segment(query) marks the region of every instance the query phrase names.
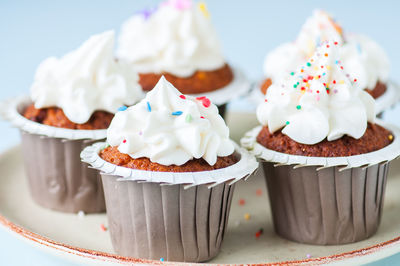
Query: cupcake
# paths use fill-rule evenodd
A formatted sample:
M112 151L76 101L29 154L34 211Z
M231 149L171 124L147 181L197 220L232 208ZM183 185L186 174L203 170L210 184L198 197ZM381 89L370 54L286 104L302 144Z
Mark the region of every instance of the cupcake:
M21 97L7 101L1 108L3 116L15 126L20 129L22 141L22 150L27 177L31 194L34 201L45 208L66 212L78 212L95 213L105 211L104 195L100 176L96 170L90 169L81 163L79 155L83 148L99 140L106 138L106 131L117 109L124 105L132 105L140 99L142 92L138 82L138 75L123 63L116 61L113 55L114 43L114 32L109 31L91 37L77 49L60 58L51 57L43 61L38 67L31 90L30 97Z
M349 75L356 76L358 81L355 85L370 93L377 101L377 114L394 103L393 95L394 91L388 92L388 86L389 70L390 66L388 57L382 48L373 40L363 35L359 34L344 33L341 26L336 23L327 13L321 10L315 10L310 18L307 19L295 41L283 44L267 54L264 63L264 73L265 79L259 88L264 95L268 88L272 83L277 82L284 76L296 70L299 66L304 64L314 53L317 48L322 43L328 40L336 43L341 46L340 53L342 64Z
M349 79L340 57L342 47L334 41L323 43L303 66L269 86L264 102L257 107L257 118L262 125L252 130L241 140L242 144L260 159L265 172L275 230L282 237L301 243L325 245L332 245L356 242L370 237L377 231L381 216L387 175L390 161L400 155L400 131L395 127L376 120L374 100L367 92L356 85L358 78Z
M214 104L205 97L196 98L182 94L170 83L163 76L157 84L142 101L122 112L116 114L107 132L107 144L101 142L86 148L81 154L82 160L101 171L105 195L110 232L113 246L118 255L160 260L194 262L206 261L216 256L220 248L226 228L235 182L252 174L258 166L256 159L244 149L240 148L229 139L229 130Z
M231 67L224 58L217 34L211 22L210 15L204 2L196 3L189 0L169 0L161 3L157 8L143 11L133 16L123 24L119 38L117 50L118 58L131 64L139 74L139 81L144 91L152 90L162 75L178 89L181 93L194 95L199 94L207 96L220 107L220 114L224 114L226 103L249 89L249 84L240 71Z

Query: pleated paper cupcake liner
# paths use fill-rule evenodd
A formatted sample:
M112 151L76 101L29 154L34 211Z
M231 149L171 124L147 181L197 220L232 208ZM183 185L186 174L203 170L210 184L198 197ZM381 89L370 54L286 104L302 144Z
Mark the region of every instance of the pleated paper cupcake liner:
M31 121L20 115L31 103L29 97L19 97L2 103L0 110L2 116L20 130L22 142L21 146L27 178L31 195L34 201L41 206L57 211L75 213L81 211L88 213L97 213L105 211L105 203L103 189L100 174L95 169L88 169L86 164L83 164L80 160L80 153L82 149L98 140L106 138L106 130L75 130L52 127Z
M400 132L397 127L378 121L378 123L392 132L394 139L391 144L377 151L360 155L344 157L312 157L291 155L277 152L268 149L257 143L256 138L261 128L261 126L249 131L241 141L242 145L251 151L261 162L266 178L275 230L279 235L290 240L302 243L324 245L333 245L357 242L372 236L377 230L381 218L389 163L400 155Z
M160 186L158 183L122 182L114 175L102 174L107 208L107 212L112 243L117 254L127 256L158 260L162 258L166 261L195 262L203 262L215 257L218 253L226 230L234 185L222 184L209 188L205 185L196 186L186 189L181 185Z
M100 171L112 175L119 176L121 181L129 181L152 182L160 183L168 185L185 184L186 187L207 184L211 187L228 181L232 184L239 180L248 178L258 167L258 163L254 157L246 150L233 143L236 151L240 156L240 160L236 164L223 168L211 171L191 172L158 172L133 169L125 167L121 167L103 160L99 155L100 151L107 147L107 143L103 142L98 142L84 149L81 154L82 161L87 163Z

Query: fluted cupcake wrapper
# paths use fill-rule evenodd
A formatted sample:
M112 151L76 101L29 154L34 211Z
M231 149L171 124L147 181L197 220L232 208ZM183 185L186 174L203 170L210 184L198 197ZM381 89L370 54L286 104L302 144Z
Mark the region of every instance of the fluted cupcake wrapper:
M87 165L80 162L80 153L82 149L98 140L104 140L106 136L106 130L78 130L59 128L41 124L27 119L22 114L24 111L32 102L29 96L22 96L0 102L0 115L14 126L20 130L22 141L22 152L30 190L33 200L41 206L55 210L65 212L76 212L83 211L87 213L96 213L105 211L105 206L104 195L100 176L97 170L87 168Z
M95 169L91 169L81 162L79 154L84 147L93 144L94 140L70 140L48 137L40 135L31 134L21 130L22 148L22 152L31 195L34 201L43 207L59 211L75 213L81 211L88 213L97 213L105 211L105 205L103 189L100 175Z
M104 187L111 238L114 249L119 255L158 260L162 258L169 261L201 262L209 260L218 254L226 230L234 186L225 183L209 188L205 185L196 186L186 189L183 184L177 185L161 185L157 183L146 183L134 181L124 182L119 181L117 176L102 173L102 178Z
M295 169L289 165L275 166L270 162L262 162L266 179L275 230L278 234L287 239L302 243L325 245L333 245L349 243L360 241L371 236L377 231L381 219L389 162L382 163L364 168L353 168L340 171L340 167L331 167L318 170L315 166L304 167Z

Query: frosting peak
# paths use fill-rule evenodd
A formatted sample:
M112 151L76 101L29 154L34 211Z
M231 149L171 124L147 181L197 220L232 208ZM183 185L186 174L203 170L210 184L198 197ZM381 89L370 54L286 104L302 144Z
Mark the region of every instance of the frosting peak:
M375 117L374 100L368 93L355 86L358 80L345 73L345 69L341 64L339 46L337 42L332 43L326 42L319 47L314 55L302 66L295 72L289 74L279 82L273 83L268 90L264 103L260 104L257 110L257 117L261 124L268 126L270 131L274 132L282 128L282 132L297 142L310 145L320 142L326 138L330 141L340 138L344 135L348 135L358 139L363 135L367 127L367 121L374 122Z
M133 158L147 157L153 162L165 165L181 165L194 158L204 158L211 166L215 164L218 156L227 156L233 153L234 147L229 137L229 130L222 118L218 113L218 108L205 97L194 97L183 95L170 83L163 76L152 91L151 90L143 100L124 111L117 113L112 121L107 133L107 141L112 146L118 146L119 151L129 155Z
M195 71L200 70L208 71L217 69L223 66L225 61L221 51L220 44L215 30L212 24L206 7L204 3L199 3L195 4L189 0L170 0L160 4L157 9L147 10L135 15L126 21L122 26L118 43L117 54L120 59L129 62L140 73L170 73L177 76L184 77L191 76Z
M98 110L103 110L114 114L119 106L126 104L130 106L142 97L141 89L138 83L138 75L129 67L122 62L116 61L113 54L114 44L114 31L108 31L101 34L92 36L77 49L67 54L60 58L51 57L43 61L39 66L35 75L34 82L31 88L31 96L36 108L42 108L55 106L62 108L68 119L75 123L82 124L88 121L92 114Z

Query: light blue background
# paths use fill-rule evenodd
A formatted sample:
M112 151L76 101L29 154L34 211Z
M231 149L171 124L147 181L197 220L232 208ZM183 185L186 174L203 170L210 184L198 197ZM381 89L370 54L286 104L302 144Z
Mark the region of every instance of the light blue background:
M391 78L400 82L400 21L399 17L400 1L351 1L347 0L325 1L255 1L209 0L207 4L222 42L227 59L235 65L241 66L252 80L262 77L262 64L265 54L280 43L293 40L304 21L316 7L322 8L333 14L346 31L365 33L382 45L387 52L392 62ZM152 0L142 1L79 1L75 0L63 1L9 1L1 0L0 5L0 100L13 96L28 92L37 65L48 56L60 56L75 48L91 35L110 29L119 30L120 24L136 11L152 6L159 1ZM14 238L0 229L0 265L73 265L58 258L45 254ZM4 122L0 122L0 151L17 144L19 140L17 131ZM400 106L386 113L384 118L400 126ZM400 263L400 254L380 262L379 265ZM238 109L249 109L243 102L236 102L231 108Z

